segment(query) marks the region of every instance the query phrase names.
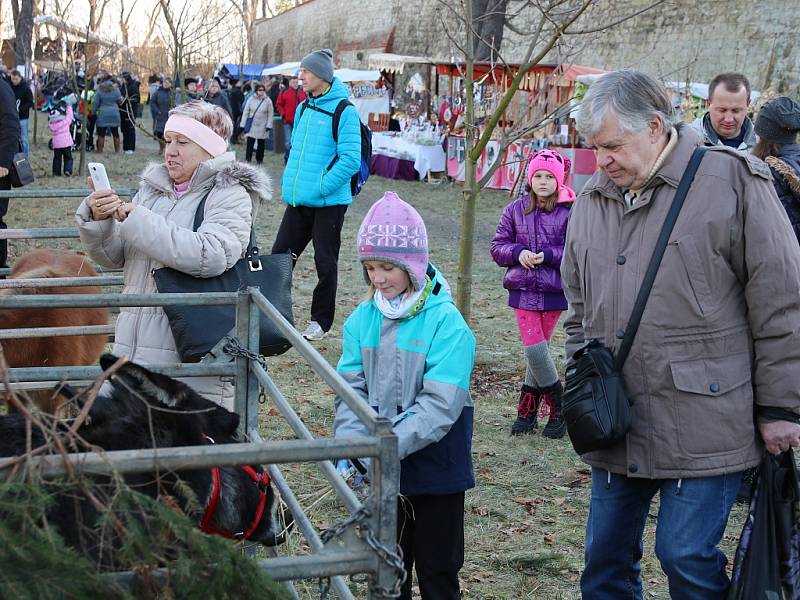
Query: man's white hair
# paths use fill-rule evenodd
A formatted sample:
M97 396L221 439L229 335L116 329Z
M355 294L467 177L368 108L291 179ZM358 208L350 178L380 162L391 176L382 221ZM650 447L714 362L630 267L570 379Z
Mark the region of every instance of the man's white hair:
M675 117L671 101L663 85L650 75L636 70L620 70L605 74L590 86L582 102L576 120L576 128L585 137L595 135L601 128L606 115L611 114L618 119L620 128L627 133L636 133L646 128L653 118L661 119L664 135L668 132L674 123Z

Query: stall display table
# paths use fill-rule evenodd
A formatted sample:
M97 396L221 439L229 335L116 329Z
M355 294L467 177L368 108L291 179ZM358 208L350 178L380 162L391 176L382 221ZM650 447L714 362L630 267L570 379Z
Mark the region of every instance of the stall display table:
M509 146L502 157L502 165L496 170L486 186L487 188L510 190L520 183L520 178L524 176L524 170L533 145L533 140L518 140ZM562 147L551 147L570 160L572 165L565 183L578 193L596 170L596 160L593 150L584 148ZM448 176L460 182L464 180L466 150L464 137L451 134L448 139L447 166ZM498 158L499 141L491 139L476 165L476 175L479 180Z
M375 132L372 137L372 156L370 162L370 172L386 178L412 180L425 178L429 172L443 172L446 168L446 155L441 144L427 145L410 142L394 132Z

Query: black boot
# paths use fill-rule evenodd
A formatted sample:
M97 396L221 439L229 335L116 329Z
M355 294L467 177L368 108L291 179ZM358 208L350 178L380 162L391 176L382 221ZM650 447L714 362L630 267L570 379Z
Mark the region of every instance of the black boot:
M542 395L547 394L550 398L552 407L549 419L543 431L542 435L549 438L556 439L562 438L566 432L566 425L562 416L562 398L563 388L560 381L550 386L542 389Z
M528 433L537 428L537 413L541 390L527 385L523 385L521 390L516 419L512 425L511 431L511 435L520 435Z

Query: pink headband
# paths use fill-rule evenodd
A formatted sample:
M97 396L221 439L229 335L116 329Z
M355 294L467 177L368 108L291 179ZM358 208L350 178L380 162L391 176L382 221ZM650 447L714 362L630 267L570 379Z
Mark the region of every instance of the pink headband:
M224 139L204 124L193 118L182 115L171 115L167 121L164 131L170 131L181 134L193 142L197 144L213 157L219 156L227 151L228 144Z

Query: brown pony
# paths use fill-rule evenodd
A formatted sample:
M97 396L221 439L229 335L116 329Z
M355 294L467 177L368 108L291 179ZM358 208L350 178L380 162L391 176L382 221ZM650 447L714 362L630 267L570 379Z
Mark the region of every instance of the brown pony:
M8 367L75 366L96 364L105 347L108 338L106 334L40 337L0 340ZM0 329L102 325L108 324L109 312L107 308L43 308L0 309ZM88 277L97 275L86 256L68 251L42 248L34 250L18 259L11 270L10 278L15 279L62 277ZM75 287L11 288L0 289L0 308L2 305L2 296L40 294L96 294L102 292L98 286L79 286ZM63 400L49 390L28 392L28 397L44 411L53 413Z

